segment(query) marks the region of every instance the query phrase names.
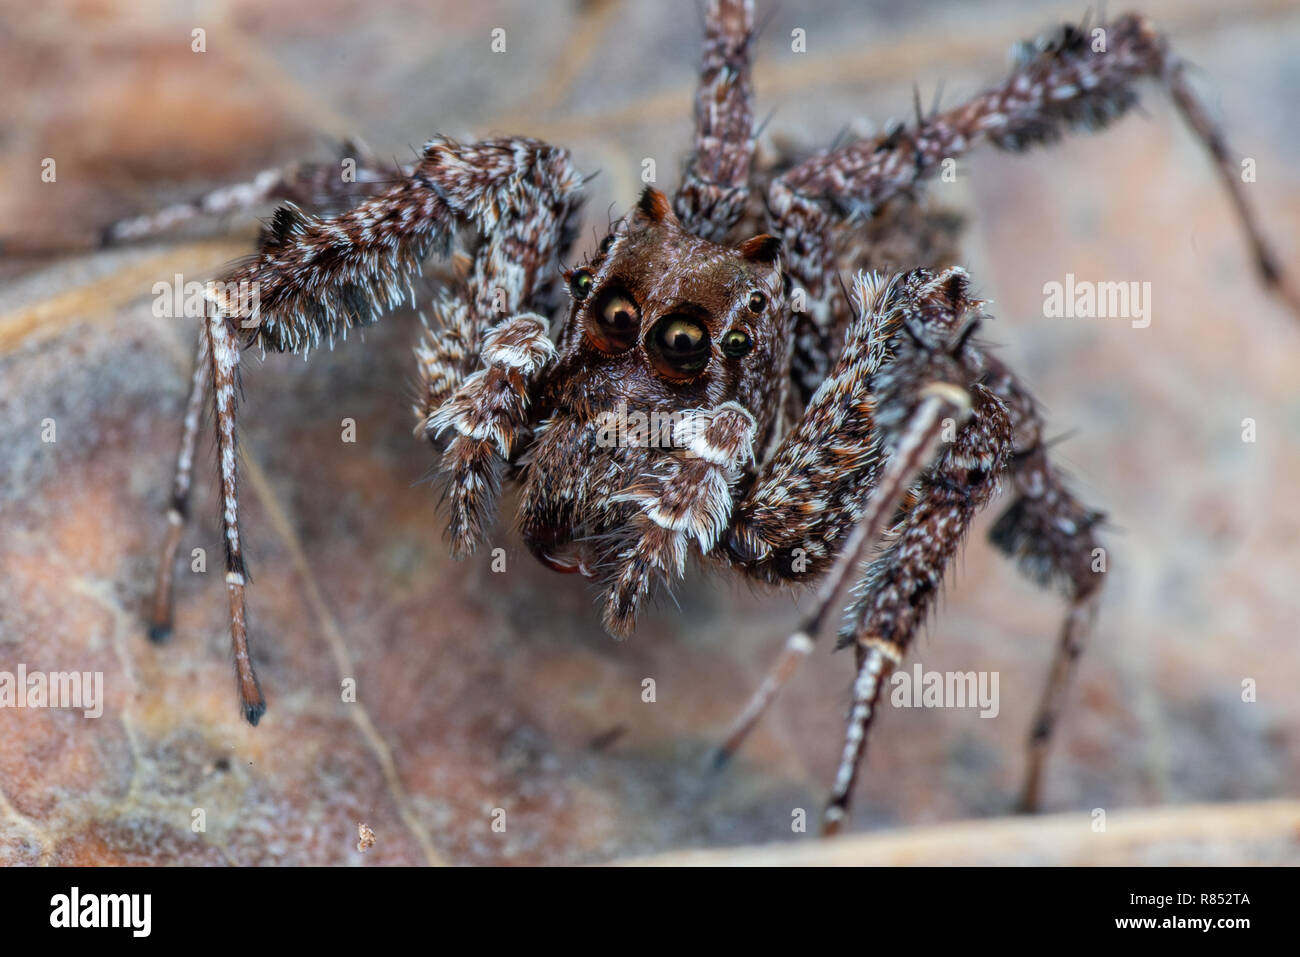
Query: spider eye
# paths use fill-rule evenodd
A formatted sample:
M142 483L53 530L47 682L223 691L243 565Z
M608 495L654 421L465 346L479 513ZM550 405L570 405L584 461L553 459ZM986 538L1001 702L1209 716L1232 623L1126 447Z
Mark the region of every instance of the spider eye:
M594 278L590 270L581 267L571 275L569 282L570 291L576 300L582 300L589 294L594 284Z
M756 314L763 312L767 305L767 297L762 293L758 291L754 291L749 295L747 306L750 311Z
M590 337L599 350L609 353L625 351L635 343L640 329L640 311L634 300L622 290L612 289L598 299L592 311L594 322L590 329Z
M742 358L752 350L753 342L750 336L742 330L733 329L724 336L722 343L722 351L729 357L735 359Z
M599 250L601 254L606 254L612 246L615 238L612 234L605 237L601 242L599 246Z
M703 370L708 363L711 355L711 343L707 329L702 323L692 317L680 315L669 315L659 320L647 336L646 345L654 366L661 372L672 378L688 378Z

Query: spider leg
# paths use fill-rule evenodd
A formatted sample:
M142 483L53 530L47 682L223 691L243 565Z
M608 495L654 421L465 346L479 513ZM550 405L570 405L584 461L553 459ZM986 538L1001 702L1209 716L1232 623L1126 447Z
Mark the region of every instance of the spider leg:
M960 387L937 381L923 390L924 400L911 417L898 442L891 463L870 495L867 505L832 568L819 587L814 604L816 609L787 639L781 653L765 679L733 723L714 760L715 766L725 763L742 743L817 640L834 630L834 615L842 610L862 564L885 532L890 518L897 513L917 475L933 461L946 420L956 423L964 420L971 413L970 398Z
M166 235L185 223L205 217L219 217L244 212L270 202L291 202L323 212L335 212L353 205L410 171L383 166L359 144L349 141L342 144L337 161L321 163L309 162L264 170L245 182L224 185L189 200L169 205L153 212L113 221L100 232L99 245L113 246L153 239ZM344 164L349 159L356 165L346 178Z
M736 506L726 540L728 559L748 574L773 583L811 578L829 569L837 543L858 526L879 471L874 406L868 385L887 355L891 314L884 306L895 285L860 276L855 284L856 314L834 369L812 396L802 414L768 460L745 498ZM782 651L745 707L737 716L715 756L715 765L722 765L735 753L813 646L807 622L787 639ZM827 581L847 575L850 570L839 561ZM817 597L819 614L830 593Z
M1065 591L1069 604L1030 739L1026 777L1019 803L1023 811L1038 810L1049 742L1059 720L1074 672L1092 626L1104 567L1097 562L1102 553L1094 531L1105 516L1081 504L1069 490L1062 475L1050 462L1043 436L1043 425L1035 401L1000 361L985 355L987 383L1009 408L1015 428L1015 450L1008 469L1017 496L989 532L994 544L1017 561L1022 571L1040 585L1057 584Z
M448 531L454 557L465 557L472 553L492 515L500 483L500 468L510 457L518 436L527 424L531 390L539 374L555 357L555 347L548 336L546 319L533 313L514 316L484 333L481 355L484 368L467 377L455 392L417 427L417 432L433 440L446 432L453 434L439 466L450 478L447 494L452 506Z
M208 335L201 328L197 336L197 347L175 469L172 492L166 515L168 528L161 552L152 602L149 636L155 642L166 641L172 629L173 582L175 558L188 516L194 455L201 424L202 409L211 372L208 357Z
M823 572L836 552L840 555L819 594L813 619L789 639L779 659L733 726L718 756L721 761L737 749L811 645L828 613L841 610L848 586L857 582L857 560L844 564L856 547L841 544L861 532L864 517L892 495L884 490L904 477L910 485L917 466L896 463L897 453L890 451L918 406L927 383L951 383L975 400L978 420L955 434L957 442L973 443L1005 413L999 400L977 383L979 354L969 340L973 326L968 317L980 304L968 295L966 273L957 267L936 274L921 270L887 279L859 274L854 285L857 315L834 372L813 397L802 421L792 430L737 509L727 541L730 560L746 572L769 581L793 580ZM994 483L1004 457L1000 452L978 466L989 473L976 479L958 443L940 459L951 468L964 467L969 484ZM968 505L972 512L984 503L974 492ZM909 514L922 507L912 495ZM945 524L959 541L961 530ZM882 521L893 519L894 506ZM996 450L999 443L981 439Z
M1011 422L1005 405L984 385L972 388L972 419L920 480L915 501L896 530L886 551L870 565L862 582L862 589L840 634L840 644L855 646L858 667L844 747L823 821L824 833L836 833L844 819L881 692L892 670L901 663L919 626L923 623L937 595L948 563L956 553L973 518L994 496L1011 447Z
M242 715L252 725L257 725L265 711L266 705L253 667L248 639L245 600L247 573L243 558L238 519L238 469L236 443L236 391L240 353L236 336L223 312L217 309L205 320L205 335L208 342L217 435L226 566L225 578L229 600L232 648Z
M278 210L258 254L206 286L209 313L206 328L218 437L232 642L243 715L255 725L266 708L250 659L244 597L247 577L240 545L235 434L237 373L241 348L255 344L272 351L305 352L325 339L331 343L353 326L371 323L407 299L410 283L430 251L447 247L457 227L469 227L500 240L485 243L486 255L499 257L500 290L480 289L479 296L512 310L535 295L540 271L549 264L554 250L545 237L564 236L582 181L565 152L530 139L497 139L466 146L441 137L430 142L411 174L348 211L326 218L308 215L289 205ZM524 244L528 236L539 237L534 245Z
M725 402L713 409L688 411L672 428L673 453L661 459L657 470L643 475L631 486L613 497L613 503L633 503L639 509L627 524L630 533L615 550L614 568L609 576L603 622L609 633L622 638L632 631L638 613L657 578L682 578L689 547L693 539L703 553L709 553L727 528L730 520L734 486L743 467L752 460L756 426L754 417L737 402Z
M551 288L554 262L566 253L572 241L571 214L577 206L555 197L503 217L475 252L466 281L455 290L443 289L435 309L437 321L415 350L422 384L416 434L428 439L441 453L439 469L448 479L446 490L450 506L448 532L453 556L463 559L473 552L493 514L503 465L509 461L527 421L533 390L556 355L544 316L520 311L531 305L543 306ZM482 367L473 372L476 356Z
M705 12L704 53L700 81L695 100L695 130L694 153L673 203L677 216L687 231L720 243L746 212L754 147L750 45L753 34L753 0L708 0Z
M814 390L825 367L834 325L830 283L837 266L832 227L878 216L890 198L919 189L948 160L964 154L981 143L1016 151L1056 141L1066 128L1097 130L1122 116L1136 101L1136 83L1150 77L1164 84L1187 123L1209 152L1248 238L1262 279L1300 315L1300 291L1284 272L1258 225L1223 135L1186 80L1185 67L1151 23L1131 13L1087 33L1067 25L1050 38L1018 47L1017 65L1006 80L959 106L893 128L884 136L851 143L804 161L770 182L767 202L784 246L787 268L809 300L796 317L794 370L805 374L804 391Z

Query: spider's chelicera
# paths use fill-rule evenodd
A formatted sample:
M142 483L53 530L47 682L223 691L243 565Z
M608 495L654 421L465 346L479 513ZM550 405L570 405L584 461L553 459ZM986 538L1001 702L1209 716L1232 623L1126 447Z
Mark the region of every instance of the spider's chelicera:
M468 556L486 536L503 480L521 484L521 530L530 552L552 569L584 573L603 589L603 623L614 635L628 635L656 585L682 577L692 556L769 583L818 583L816 609L794 634L719 751L732 753L816 639L832 634L856 652L857 670L843 754L823 821L829 831L843 820L881 689L929 612L970 521L1006 483L1013 493L992 537L1034 580L1061 586L1069 607L1033 734L1023 805L1037 805L1047 744L1100 591L1099 514L1077 501L1050 460L1036 404L1014 375L977 340L980 304L957 261L955 216L926 204L919 191L943 164L981 144L1016 150L1053 141L1068 129L1099 129L1132 107L1139 79L1161 82L1207 148L1235 201L1265 281L1296 302L1245 204L1233 160L1163 37L1139 15L1063 29L1019 49L1008 79L963 103L810 157L756 158L750 80L752 12L750 0L712 0L707 5L704 62L695 104L695 151L674 198L649 188L587 261L561 276L558 264L573 244L584 181L566 151L528 138L429 142L419 162L396 174L363 160L356 182L339 183L315 165L268 174L236 194L244 201L283 199L255 257L206 289L210 312L201 333L150 630L160 639L171 627L171 574L188 504L192 458L205 396L211 392L217 428L231 629L242 712L255 725L266 707L251 662L244 612L246 581L238 517L235 423L238 366L243 348L299 352L369 323L408 300L413 277L425 261L459 241L464 267L431 304L436 317L418 347L417 434L438 452L453 553ZM200 202L111 226L109 240L138 238L213 204Z

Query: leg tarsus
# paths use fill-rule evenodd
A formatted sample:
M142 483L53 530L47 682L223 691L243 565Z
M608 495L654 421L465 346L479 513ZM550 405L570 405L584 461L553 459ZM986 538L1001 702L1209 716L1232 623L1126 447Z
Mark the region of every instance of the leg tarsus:
M843 751L834 784L823 813L821 833L824 838L834 836L841 831L848 816L849 804L860 766L865 753L868 732L882 690L890 674L899 661L901 654L896 647L870 646L859 646L857 651L858 667L853 689L853 697Z
M1072 601L1061 629L1061 633L1049 675L1030 734L1026 775L1017 806L1021 813L1036 813L1040 808L1045 766L1052 736L1058 723L1077 663L1091 629L1096 610L1096 591Z
M787 640L780 654L748 702L734 720L722 744L714 751L711 763L716 770L727 765L780 692L813 648L813 639L804 631L800 630L791 635Z

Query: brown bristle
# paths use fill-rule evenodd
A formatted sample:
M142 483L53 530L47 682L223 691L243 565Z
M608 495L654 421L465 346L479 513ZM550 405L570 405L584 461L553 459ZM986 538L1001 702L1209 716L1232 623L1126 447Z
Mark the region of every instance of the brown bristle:
M648 185L643 192L638 202L638 209L650 220L657 223L663 223L669 221L677 221L666 194Z
M745 241L738 247L739 251L745 258L757 263L775 263L780 253L782 245L781 240L769 234L760 234Z

